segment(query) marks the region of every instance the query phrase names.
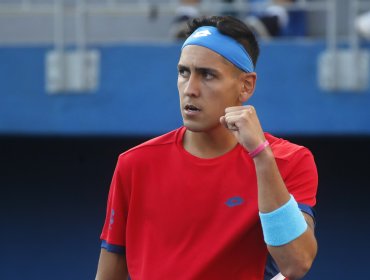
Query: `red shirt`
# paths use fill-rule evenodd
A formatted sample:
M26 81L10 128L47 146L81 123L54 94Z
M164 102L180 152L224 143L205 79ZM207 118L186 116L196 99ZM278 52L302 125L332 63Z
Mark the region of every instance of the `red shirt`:
M128 270L132 280L190 280L224 279L243 280L263 279L268 250L264 242L258 214L256 177L254 163L244 148L240 144L225 155L211 159L201 159L190 154L182 147L182 139L186 129L183 127L140 145L120 155L111 184L106 219L101 238L109 244L125 247ZM289 191L299 203L311 206L316 204L317 176L316 168L312 154L307 149L266 133L266 138L270 143L282 177Z

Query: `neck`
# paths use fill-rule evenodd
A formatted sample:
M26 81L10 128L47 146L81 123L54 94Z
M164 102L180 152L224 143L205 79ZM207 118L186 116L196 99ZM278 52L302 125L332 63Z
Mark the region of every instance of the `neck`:
M233 134L228 130L222 126L218 126L218 127L209 131L203 132L197 132L186 130L183 140L184 149L193 155L202 158L212 158L220 156L228 152L234 148L237 143L237 141Z

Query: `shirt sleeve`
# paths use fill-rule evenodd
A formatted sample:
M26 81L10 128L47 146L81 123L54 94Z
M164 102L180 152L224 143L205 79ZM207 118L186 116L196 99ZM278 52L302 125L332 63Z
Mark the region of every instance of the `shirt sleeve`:
M285 176L283 176L284 181L286 186L288 190L295 198L299 205L305 205L312 208L316 205L316 198L318 183L318 177L316 165L312 154L307 148L301 147L303 148L296 151L289 161ZM304 211L305 209L300 208Z
M103 228L102 232L100 237L102 241L102 247L107 249L108 248L117 248L126 246L126 227L128 203L127 194L124 188L122 173L123 173L123 168L122 157L120 157L117 163L113 176L110 187L108 198L105 222Z

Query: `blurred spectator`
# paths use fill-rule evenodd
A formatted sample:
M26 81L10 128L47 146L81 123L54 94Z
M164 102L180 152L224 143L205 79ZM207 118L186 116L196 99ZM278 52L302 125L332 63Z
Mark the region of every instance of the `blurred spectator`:
M362 37L367 40L370 40L370 11L369 11L358 16L355 21L355 27L358 34Z
M289 22L290 18L290 14L285 6L294 2L296 0L248 0L248 3L253 4L257 3L261 5L252 6L251 13L247 16L245 20L246 24L250 26L255 32L258 36L266 38L280 36L287 29Z
M295 2L297 0L245 0L248 4L252 4L250 11L245 19L245 23L252 29L257 36L265 38L289 35L297 36L301 36L305 35L305 15L303 11L288 11L286 6ZM199 8L200 0L181 0L179 6L176 11L176 15L171 27L170 34L172 38L179 39L185 39L185 35L187 28L187 21L190 19L201 16ZM230 6L220 13L223 15L230 15L236 17L241 17L240 12ZM234 0L222 0L223 3L227 4L231 4L235 2Z
M222 0L223 3L228 4L231 6L229 6L222 11L221 14L221 15L228 16L232 16L238 18L239 18L240 15L238 10L236 9L231 5L230 4L233 4L234 2L234 0Z
M199 5L200 1L202 0L181 0L179 6L176 11L176 15L171 28L170 33L172 38L181 39L185 39L186 36L185 33L187 29L187 24L186 24L189 19L195 18L200 16Z

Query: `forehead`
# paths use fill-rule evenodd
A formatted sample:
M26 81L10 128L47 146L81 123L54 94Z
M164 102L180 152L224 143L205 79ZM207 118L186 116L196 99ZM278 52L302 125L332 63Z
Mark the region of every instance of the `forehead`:
M225 67L230 69L235 68L233 64L228 61L221 55L205 47L194 45L189 45L184 47L181 53L181 55L179 60L179 64L185 65L191 67L189 66L203 67L212 68L216 68L220 67L225 68Z

